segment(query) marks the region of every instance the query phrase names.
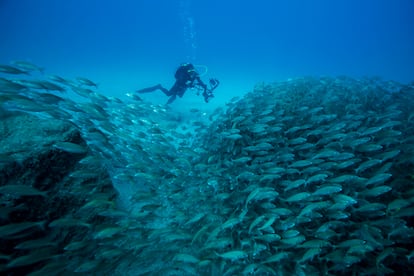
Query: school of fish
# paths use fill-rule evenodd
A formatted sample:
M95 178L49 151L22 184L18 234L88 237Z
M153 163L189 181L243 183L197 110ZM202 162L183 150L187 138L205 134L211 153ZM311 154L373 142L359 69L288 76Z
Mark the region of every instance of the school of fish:
M210 114L192 108L190 116L182 117L168 108L147 103L131 92L126 100L104 96L98 92L97 84L86 78L69 79L55 75L45 75L43 68L20 60L9 65L0 65L0 113L31 114L43 120L54 119L69 122L79 130L87 146L65 141L55 141L51 149L74 155L86 155L79 161L80 169L69 174L72 179L99 179L100 168L110 175L114 188L119 192L116 200L95 191L90 184L81 189L90 194L90 200L71 215L49 221L45 220L10 223L6 216L1 218L0 240L15 247L12 253L0 252L0 270L14 276L15 270L29 266L31 275L150 275L409 275L414 269L414 85L372 78L357 79L346 77L307 77L269 84L257 84L253 91ZM30 186L6 182L0 189L0 199L48 198L51 193ZM13 162L13 155L0 151L0 164ZM102 224L90 219L94 214L106 218ZM83 99L76 101L69 99L74 95ZM2 203L2 213L10 209ZM82 236L72 234L79 231Z

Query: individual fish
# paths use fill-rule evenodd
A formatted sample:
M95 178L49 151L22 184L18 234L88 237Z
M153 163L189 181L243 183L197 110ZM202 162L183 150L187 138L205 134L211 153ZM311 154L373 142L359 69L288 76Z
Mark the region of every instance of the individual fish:
M243 269L242 274L245 275L253 275L257 273L259 271L260 267L258 264L252 263L248 265Z
M355 173L359 174L373 167L382 163L382 160L378 159L371 159L362 163L355 169Z
M297 230L295 229L292 229L288 230L284 232L283 231L282 237L285 238L291 238L296 236L300 234L301 233Z
M254 151L264 151L269 150L273 148L272 144L265 142L261 142L263 143L259 143L254 146L250 146L243 149L245 150Z
M91 244L89 240L85 240L83 241L74 241L68 244L64 247L64 250L69 251L77 251L82 249Z
M353 205L357 203L357 200L347 195L343 194L337 194L333 196L334 201L337 203L343 203L347 206Z
M313 164L312 161L308 160L300 160L295 162L291 164L290 163L290 167L297 168L301 168L309 166Z
M321 174L317 174L312 176L307 179L306 180L306 184L304 185L308 185L313 183L324 182L325 180L328 176L328 175L324 173L319 173Z
M260 123L253 125L250 129L249 127L250 132L257 134L265 133L266 131L267 125L265 124L258 124Z
M12 64L13 65L22 70L28 72L37 71L41 73L45 72L44 71L44 68L38 66L32 63L25 61L13 61Z
M287 258L291 255L291 253L282 251L283 252L279 252L269 257L265 260L261 263L263 264L270 263L278 263Z
M97 209L106 209L109 207L115 207L115 203L113 201L109 200L96 198L88 202L81 207L80 210ZM149 205L153 204L151 203L153 202L148 202L148 204ZM147 205L147 204L143 204L142 206L143 206Z
M36 222L24 222L8 224L1 226L0 227L0 236L4 238L18 234L24 231L35 229L43 229L44 227L45 221L38 221Z
M322 115L316 115L312 116L312 120L317 124L326 123L332 121L337 118L337 114L324 114Z
M299 145L305 143L307 140L307 138L302 137L299 137L292 139L287 142L292 146Z
M347 144L346 142L346 145L352 148L356 148L358 146L368 143L370 140L371 142L371 137L364 137L362 138L350 140Z
M232 134L224 136L224 138L232 140L237 140L243 138L243 136L239 134Z
M282 231L286 231L290 229L291 229L296 226L297 222L297 220L296 220L291 217L281 220L277 223L279 224L274 225L275 229L282 230Z
M322 249L320 248L311 248L307 250L302 257L298 262L300 263L304 263L310 261L312 261L315 256L318 256L322 251Z
M309 143L303 143L305 144L300 144L295 146L294 148L296 149L294 150L301 151L309 150L315 147L315 144Z
M269 229L270 231L270 232L274 233L274 230L270 229L267 228L271 227L271 226L275 221L277 217L275 216L273 216L269 218L262 226L257 229L260 231L265 231L269 232Z
M206 216L206 213L199 213L192 218L188 220L185 224L186 225L192 224L197 222L199 221Z
M299 245L306 240L305 236L303 235L299 235L294 237L285 239L281 239L280 242L281 243L290 247L294 246L298 246Z
M20 243L14 247L15 249L24 250L30 250L39 249L45 247L57 247L58 243L57 242L53 242L50 238L45 238L43 239L30 240L26 241Z
M47 112L53 110L53 107L48 105L42 104L40 102L36 102L31 99L24 96L19 96L18 98L16 97L11 100L6 102L4 107L8 110L16 110L26 112Z
M324 107L316 107L314 108L313 108L309 110L309 114L314 114L318 113L323 110L324 110Z
M293 189L306 185L306 183L307 183L305 179L300 179L293 181L289 182L286 186L288 186L283 190L286 192Z
M64 92L67 90L66 89L60 86L49 81L43 80L19 80L18 82L21 84L34 89L43 89L49 91L53 91Z
M13 258L11 256L1 253L0 254L0 260L3 261L9 261Z
M78 266L77 267L77 268L73 270L76 273L83 273L90 272L100 265L102 261L100 260L83 260L82 258L82 263Z
M0 76L0 91L3 92L9 92L7 91L14 92L18 92L22 90L26 90L28 88L24 85L18 83L18 82L7 80L9 79L1 78Z
M282 162L286 162L293 161L295 157L295 155L291 153L284 153L286 154L282 154L276 157L277 159L278 160Z
M57 96L53 94L47 93L38 93L37 97L39 102L41 102L45 104L54 105L56 105L60 103L61 102L65 101L65 99L61 97Z
M40 249L32 251L27 255L23 255L13 259L7 264L7 268L15 268L27 266L35 264L52 258L56 256L55 255L54 252L47 248L43 248L45 249Z
M229 238L221 238L216 240L215 240L208 243L202 248L202 250L215 249L224 249L229 247L233 244L233 240Z
M379 151L383 149L383 146L379 144L375 144L371 143L372 144L366 144L358 146L355 150L363 153L374 152L375 152Z
M313 239L315 240L310 240L303 243L298 246L300 248L316 248L331 247L332 245L329 241L323 240Z
M209 224L205 224L207 225L202 225L204 226L200 228L195 234L193 238L191 243L193 244L195 242L202 236L206 233L208 229L211 225Z
M219 253L215 252L215 254L221 258L226 259L233 261L239 260L240 259L244 259L248 257L248 253L240 250L234 250L232 251L225 252L223 253Z
M286 199L285 200L285 201L290 203L295 202L301 201L305 200L311 196L312 195L308 192L303 192L293 195L290 197Z
M0 63L0 71L1 73L12 74L28 74L28 72L24 70L19 69L19 68L7 65L1 65Z
M377 256L376 261L376 266L379 267L386 258L394 254L394 248L390 247L389 247L385 249Z
M385 204L379 203L368 203L356 209L357 212L371 212L385 209L387 206Z
M197 258L189 254L181 253L174 255L173 261L188 263L190 263L195 264L200 262L200 259Z
M107 249L100 251L99 250L95 256L98 259L102 259L110 261L116 260L118 258L123 256L125 252L123 249L115 248L110 248L112 249Z
M347 160L342 162L336 165L337 169L346 169L353 166L353 165L357 164L360 160L356 159L349 159L351 160Z
M80 154L85 154L87 151L87 149L81 145L69 142L56 142L53 146L58 149L69 153Z
M329 202L325 201L321 201L321 202L310 203L301 210L298 216L298 218L305 216L315 216L317 210L325 209L331 205Z
M330 195L342 191L342 187L339 185L327 185L317 189L314 193L313 191L312 196Z
M4 194L11 195L14 197L33 196L38 196L47 197L47 192L43 192L39 190L28 185L24 185L14 184L10 185L0 186L0 194Z
M57 75L49 75L48 78L53 81L63 84L67 86L74 86L74 85L73 81L67 79L59 76Z
M72 91L79 95L80 96L84 97L85 98L90 98L93 93L94 93L91 89L74 86L71 86Z
M278 196L278 193L271 188L266 188L258 187L249 194L247 198L245 204L246 209L248 205L248 204L254 200L261 200L267 198L273 198Z
M302 128L299 126L295 126L293 127L292 127L285 131L285 135L293 134L294 133L301 130Z
M341 242L334 247L341 248L351 248L351 247L363 245L367 243L365 240L357 239L352 239L348 240Z
M323 134L326 131L323 129L314 129L314 130L307 132L306 134L307 138L309 136L315 136Z
M86 179L95 178L99 178L100 175L99 170L98 172L96 168L92 169L80 169L73 172L69 174L70 177L80 179Z
M360 136L366 136L374 134L382 130L383 128L383 126L374 126L376 127L371 127L364 130L360 133Z
M107 227L95 233L93 237L95 238L93 239L105 239L110 238L124 231L124 229L120 227Z
M77 77L76 79L80 84L88 86L92 86L96 88L97 88L98 85L92 81L86 78L82 77Z
M268 210L269 212L282 217L290 216L294 213L289 209L285 208L276 208Z
M265 172L269 174L282 174L286 172L286 169L282 167L271 167L273 168L266 169L266 171Z
M281 175L275 174L267 174L263 175L260 179L259 182L268 181L272 181L278 179L282 178L281 177Z
M388 204L387 211L389 213L393 213L398 211L404 208L409 206L414 203L409 201L410 200L402 199L396 199L394 200Z
M384 162L387 161L391 159L393 159L398 156L401 152L402 151L398 149L396 150L387 151L383 153L378 156L382 163L386 163Z
M260 235L255 237L256 240L262 240L268 243L273 243L277 241L281 240L281 239L280 235L273 233L269 233L271 234L266 234Z
M370 189L368 189L359 193L359 195L366 197L376 197L388 192L392 190L393 189L389 186L383 185L382 186L378 186Z
M368 244L365 244L361 245L356 245L349 248L346 254L353 255L365 255L366 253L374 251L374 248Z
M376 174L365 182L366 187L367 186L372 185L376 185L385 183L386 181L392 177L392 174L388 173L379 173L381 174Z
M259 122L265 124L267 124L268 123L276 120L276 117L269 115L271 116L266 116L259 119Z
M236 159L233 159L232 162L239 164L244 164L250 161L251 159L252 161L252 158L248 156L244 156L246 157L240 157Z
M338 151L330 149L325 149L316 154L317 155L312 156L312 159L320 159L331 158L336 156L340 154Z
M192 236L190 234L181 232L176 232L178 233L169 233L164 235L163 238L166 242L186 241L192 240L191 239ZM177 220L178 222L179 220L176 216Z
M58 219L57 219L48 224L48 227L52 228L79 227L84 227L91 228L91 224L87 223L84 222L78 219L72 218L60 218Z
M238 217L233 217L235 218L231 218L226 221L221 225L221 229L223 230L228 228L232 228L236 225L240 223L241 223L241 219Z
M343 152L335 156L329 158L329 160L334 161L342 161L354 158L356 156L352 153L347 152Z
M282 127L280 126L272 126L270 127L269 127L265 130L269 133L277 133L281 131L282 131Z
M329 181L329 182L341 184L344 183L361 183L367 179L354 175L349 174L345 174L334 178L330 178Z
M252 232L253 228L254 228L264 221L264 219L267 217L263 215L262 216L258 216L255 220L253 220L249 227L248 233L250 234Z

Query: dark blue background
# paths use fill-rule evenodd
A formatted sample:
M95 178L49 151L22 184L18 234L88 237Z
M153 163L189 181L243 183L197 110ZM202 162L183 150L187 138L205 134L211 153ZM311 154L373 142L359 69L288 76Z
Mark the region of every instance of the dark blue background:
M252 89L255 83L262 81L274 81L307 75L323 75L378 76L403 82L414 80L414 2L410 0L291 0L287 1L269 0L246 1L242 0L121 0L117 1L79 0L64 1L54 0L0 0L0 22L1 26L0 63L7 63L13 60L27 60L46 67L46 72L70 77L85 76L99 82L101 91L108 95L119 96L139 88L160 82L168 87L173 84L173 74L179 62L186 61L207 65L210 70L205 78L214 76L222 80L222 85L217 92L216 105L235 95L244 93ZM160 92L148 96L151 101L166 100ZM185 98L202 102L201 98L192 98L189 92ZM189 17L195 23L189 32ZM188 37L191 30L194 38ZM197 48L189 47L192 42Z

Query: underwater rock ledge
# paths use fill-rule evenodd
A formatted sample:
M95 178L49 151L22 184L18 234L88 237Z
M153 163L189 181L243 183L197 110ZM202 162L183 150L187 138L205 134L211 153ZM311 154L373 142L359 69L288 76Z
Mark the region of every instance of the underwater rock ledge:
M94 164L96 173L85 178L80 178L70 174L81 171L82 165L78 162L91 154L86 151L80 154L62 150L56 147L61 142L69 142L86 148L86 143L81 137L78 129L70 123L54 119L42 119L32 115L16 112L3 112L0 128L1 139L0 144L1 151L0 174L0 200L1 204L0 223L0 232L2 260L11 260L8 264L1 263L0 269L10 275L22 275L35 270L52 258L56 260L64 260L64 265L61 270L65 269L71 254L63 248L73 241L86 240L90 238L88 232L92 225L105 222L105 217L80 209L87 203L97 198L104 200L112 200L116 194L108 174L98 164ZM54 272L59 271L58 267L54 268Z

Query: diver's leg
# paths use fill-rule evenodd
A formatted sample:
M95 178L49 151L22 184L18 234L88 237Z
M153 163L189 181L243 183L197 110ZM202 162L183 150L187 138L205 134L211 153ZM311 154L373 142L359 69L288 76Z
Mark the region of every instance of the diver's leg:
M176 94L175 94L171 96L167 102L167 104L171 104L176 98Z
M179 91L177 91L177 94L181 99L186 91L186 88L185 87L181 87Z
M138 93L147 93L152 92L159 89L163 91L164 93L164 90L167 90L159 84L151 87L150 87L142 89L135 91Z
M159 89L160 89L165 95L170 96L171 94L169 90L165 88L160 85Z
M165 91L163 90L164 93L168 96L175 95L175 96L177 95L179 90L180 90L180 84L177 82L175 82L173 86L168 90L164 88L165 90Z

